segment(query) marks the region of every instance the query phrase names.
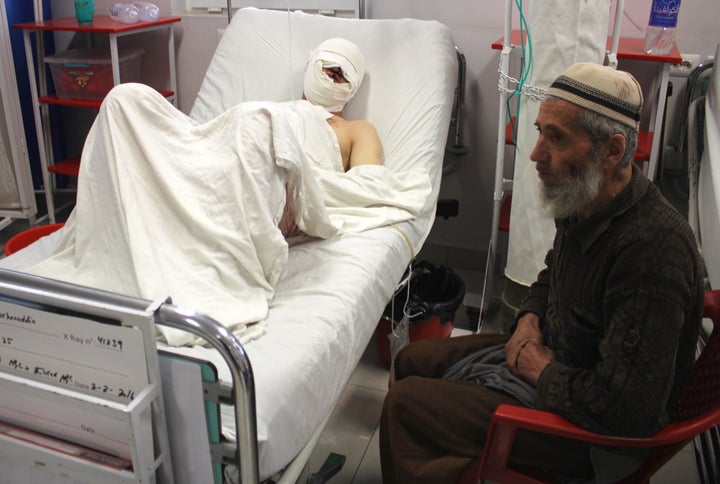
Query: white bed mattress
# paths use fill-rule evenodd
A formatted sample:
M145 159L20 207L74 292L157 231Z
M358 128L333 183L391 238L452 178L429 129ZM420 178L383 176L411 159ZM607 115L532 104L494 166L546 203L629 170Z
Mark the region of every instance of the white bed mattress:
M331 412L372 335L386 303L406 265L409 250L402 236L391 228L378 228L365 233L348 235L337 239L317 241L292 249L290 261L271 306L266 335L245 346L255 375L260 475L264 478L283 468L304 446L327 415ZM218 354L213 349L197 348L171 348L176 352L213 361L218 366L221 380L230 381L230 375ZM230 407L222 407L223 431L228 438L234 436L234 417ZM378 262L368 265L368 259Z
M434 187L421 216L397 226L404 234L392 227L385 227L328 240L315 240L291 248L289 260L271 303L266 334L246 346L255 377L260 475L265 479L280 470L296 456L331 411L369 341L382 312L409 261L419 250L432 227L457 74L455 46L448 29L437 22L413 20L364 20L317 17L304 14L245 9L238 12L222 38L190 116L200 121L208 120L237 103L252 100L283 101L300 97L304 62L311 49L327 38L341 36L357 42L366 57L367 75L363 86L344 113L350 119L366 118L376 126L383 143L386 165L395 172L424 168L428 170ZM52 235L0 262L0 267L21 269L43 258L53 247ZM215 361L225 381L230 376L216 352L202 348L180 348L172 350ZM234 433L234 418L227 408L223 410L223 425L226 435ZM290 63L287 54L288 34L292 34Z

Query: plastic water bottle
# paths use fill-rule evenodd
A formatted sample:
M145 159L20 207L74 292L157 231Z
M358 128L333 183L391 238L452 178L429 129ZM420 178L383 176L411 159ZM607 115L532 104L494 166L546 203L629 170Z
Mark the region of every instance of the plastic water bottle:
M128 24L136 23L140 20L139 16L139 12L136 6L132 4L118 3L111 6L109 11L110 16L113 20Z
M149 2L135 2L134 5L138 8L140 21L147 22L153 22L157 20L160 12L158 7L154 4Z
M647 54L664 55L671 52L675 43L676 29L681 0L653 0L651 8L649 21L646 33L644 49Z

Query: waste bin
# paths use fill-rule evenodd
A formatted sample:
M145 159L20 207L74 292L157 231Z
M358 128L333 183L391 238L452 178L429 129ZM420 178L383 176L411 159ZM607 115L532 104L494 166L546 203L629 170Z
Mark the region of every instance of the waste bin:
M6 256L8 256L28 246L41 238L54 232L64 226L64 223L57 223L53 224L37 226L26 230L19 233L10 238L4 245L4 252Z
M462 303L465 293L465 286L463 280L449 268L423 261L412 264L412 274L409 279L396 294L393 299L386 307L376 330L376 343L382 360L389 369L391 362L390 344L388 337L392 330L392 321L401 321L405 313L409 315L409 342L427 338L449 337L453 329L456 311ZM407 278L407 271L402 280ZM408 299L408 286L410 294Z

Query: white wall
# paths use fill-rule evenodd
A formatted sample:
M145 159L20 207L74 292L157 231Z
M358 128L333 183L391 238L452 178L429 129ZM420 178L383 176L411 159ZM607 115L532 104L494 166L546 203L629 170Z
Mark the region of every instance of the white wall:
M429 240L430 244L452 248L465 256L461 262L467 268L484 268L484 255L490 236L498 106L497 77L498 52L489 46L502 35L504 2L500 0L449 0L441 3L436 0L366 0L368 18L396 18L407 17L438 20L451 28L457 44L466 55L467 69L464 127L464 142L470 149L469 153L457 159L457 170L444 178L440 197L460 199L460 215L448 220L438 219ZM228 23L226 14L191 15L184 12L184 0L156 0L162 15L179 15L184 18L175 28L177 53L178 93L179 108L185 112L189 112L217 42L217 31ZM706 57L713 55L720 38L715 23L720 16L720 2L716 0L686 0L682 5L679 20L677 41L681 52L696 54ZM622 31L624 36L643 37L651 0L626 0ZM145 46L144 75L155 82L162 82L165 66L162 39L150 37L140 40ZM98 13L104 13L115 0L96 0ZM289 0L290 9L301 8L301 0ZM67 0L55 0L59 7L67 8ZM532 0L524 2L526 11L531 8ZM517 27L517 10L514 9L514 23Z

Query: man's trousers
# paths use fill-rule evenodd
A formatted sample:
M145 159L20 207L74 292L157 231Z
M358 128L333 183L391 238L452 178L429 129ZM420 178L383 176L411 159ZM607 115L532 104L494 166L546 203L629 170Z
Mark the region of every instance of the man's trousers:
M503 403L522 406L520 402L511 396L482 386L473 382L448 380L440 378L452 364L466 356L486 347L506 342L509 335L470 335L462 337L419 340L405 347L398 355L395 362L395 380L385 400L380 425L380 448L383 482L389 484L453 483L470 461L481 457L491 417L496 408ZM592 467L587 444L525 431L518 431L510 460L511 464L539 467L559 475L592 476Z

